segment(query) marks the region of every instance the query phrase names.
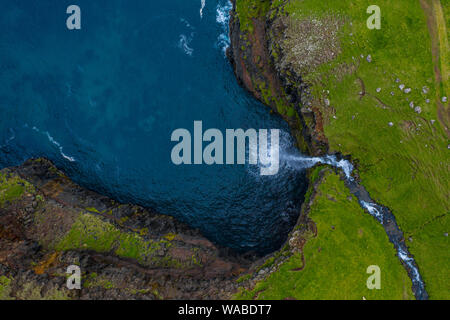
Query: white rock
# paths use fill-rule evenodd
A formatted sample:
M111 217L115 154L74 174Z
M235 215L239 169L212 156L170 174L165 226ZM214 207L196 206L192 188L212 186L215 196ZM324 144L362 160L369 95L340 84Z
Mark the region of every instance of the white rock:
M435 122L435 120L430 120L431 124L433 125Z
M381 88L377 88L376 91L377 93L381 92Z
M442 102L445 102L443 103L447 102L447 97L445 96L443 97L442 98Z
M389 122L388 125L391 127L394 125L393 122Z

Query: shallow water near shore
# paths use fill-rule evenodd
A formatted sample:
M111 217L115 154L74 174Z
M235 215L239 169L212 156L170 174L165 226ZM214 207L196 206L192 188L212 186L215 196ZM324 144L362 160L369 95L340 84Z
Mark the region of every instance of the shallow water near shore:
M16 165L31 157L47 157L74 180L84 186L124 202L130 202L153 208L162 213L174 216L200 230L213 241L236 250L265 253L278 249L297 220L306 186L305 168L311 164L291 166L284 154L300 158L285 122L239 87L224 53L228 41L227 18L231 5L227 0L207 1L126 1L120 0L78 1L82 14L82 30L68 31L65 24L68 1L43 0L22 2L1 1L4 9L0 12L0 28L9 31L0 33L0 167ZM205 128L232 129L281 129L280 172L274 176L260 176L258 167L249 165L175 166L169 157L174 143L170 141L171 133L178 128L193 129L194 120L202 120Z

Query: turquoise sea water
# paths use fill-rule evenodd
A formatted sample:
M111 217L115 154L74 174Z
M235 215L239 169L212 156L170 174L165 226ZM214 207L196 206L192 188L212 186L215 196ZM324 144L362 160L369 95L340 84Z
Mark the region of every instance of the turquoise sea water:
M227 12L231 7L227 0L206 0L203 10L201 0L94 0L0 0L0 121L0 167L16 165L31 157L46 156L80 185L111 196L119 201L136 203L176 217L199 229L208 237L219 244L241 251L253 250L266 253L279 247L296 221L305 189L305 171L290 168L282 162L279 173L274 176L260 176L258 167L248 165L176 166L171 162L170 153L174 144L169 137L177 127L192 130L194 120L202 120L204 128L232 129L243 128L267 129L276 128L282 130L281 153L296 153L286 124L239 87L224 53L227 42ZM82 15L82 30L70 31L66 28L66 8L72 4L80 5Z

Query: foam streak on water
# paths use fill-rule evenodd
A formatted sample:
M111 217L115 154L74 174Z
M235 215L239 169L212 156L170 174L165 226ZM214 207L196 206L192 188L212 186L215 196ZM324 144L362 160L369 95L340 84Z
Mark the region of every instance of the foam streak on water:
M201 0L200 16L202 19L203 17L203 11L204 9L206 4L206 0Z
M36 132L45 134L49 142L50 142L58 148L61 156L70 162L76 162L76 159L73 157L67 155L63 152L63 148L60 143L53 138L48 131L44 132L41 132L36 126L32 127L32 130L36 131Z

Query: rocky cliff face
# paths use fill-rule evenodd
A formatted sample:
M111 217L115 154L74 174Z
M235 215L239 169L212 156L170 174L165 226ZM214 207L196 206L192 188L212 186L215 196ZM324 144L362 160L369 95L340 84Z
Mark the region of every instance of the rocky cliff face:
M322 116L318 108L313 105L318 102L312 100L309 94L307 85L303 82L301 77L291 65L281 65L283 50L279 49L284 36L286 27L282 19L283 15L283 1L273 5L271 1L260 1L256 4L252 3L239 4L237 1L233 0L233 8L230 21L230 34L231 44L227 52L237 78L240 84L250 92L259 100L268 106L275 112L281 115L289 124L293 134L296 138L300 149L312 155L322 155L328 152L327 139L323 133Z
M138 206L122 204L76 185L46 159L28 160L20 167L0 170L0 299L204 299L228 298L235 290L237 277L248 269L249 263L242 257L234 257L216 246L198 232L168 216L164 216ZM68 290L66 286L67 268L70 264L80 266L82 274L82 290Z

